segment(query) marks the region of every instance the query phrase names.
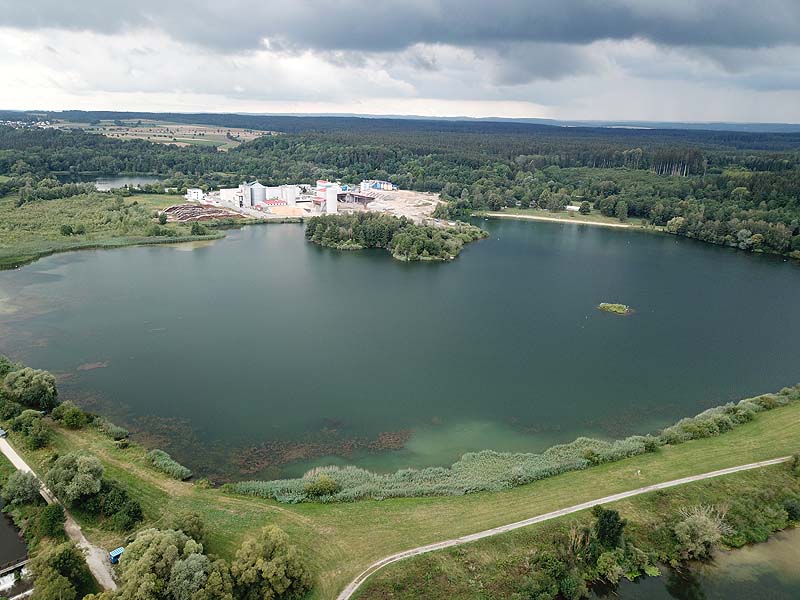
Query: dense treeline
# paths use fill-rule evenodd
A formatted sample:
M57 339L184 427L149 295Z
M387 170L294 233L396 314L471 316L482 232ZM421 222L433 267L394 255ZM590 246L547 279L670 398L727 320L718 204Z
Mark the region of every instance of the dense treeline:
M404 217L399 218L389 215L374 213L355 213L312 217L307 224L305 234L307 239L323 246L346 250L356 250L368 248L379 248L389 250L396 259L409 261L426 260L446 260L454 258L467 243L486 237L487 234L477 227L460 223L446 228L415 224Z
M206 123L291 131L288 135L267 135L225 153L206 146L178 147L136 140L124 141L78 131L0 128L0 173L11 178L0 182L0 194L20 189L20 202L50 197L58 191L49 178L53 173L160 173L178 190L195 184L206 188L234 185L247 178L272 183L311 182L320 177L354 183L364 178L389 179L405 189L438 192L451 204L436 215L445 218L464 218L474 210L528 207L562 210L570 202L588 202L587 209L623 219L637 219L681 235L749 250L800 256L800 134L769 134L667 130L656 131L553 127L515 123L451 122L378 119L252 117L240 115L201 115ZM76 190L64 187L65 195Z

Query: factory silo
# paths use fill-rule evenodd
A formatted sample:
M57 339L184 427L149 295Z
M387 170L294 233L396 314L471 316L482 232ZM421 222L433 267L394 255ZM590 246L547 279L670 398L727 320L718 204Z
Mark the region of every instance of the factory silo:
M266 202L266 191L268 189L257 181L250 185L251 195L251 200L253 205L262 202Z
M338 186L334 185L330 185L325 189L326 197L326 214L336 214L338 211L338 194L339 190Z

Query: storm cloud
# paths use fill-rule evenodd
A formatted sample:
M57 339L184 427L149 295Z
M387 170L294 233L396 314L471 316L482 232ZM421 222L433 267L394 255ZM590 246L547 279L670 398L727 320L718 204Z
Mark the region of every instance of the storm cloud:
M727 120L767 119L800 120L800 0L499 0L489 1L449 0L259 0L198 1L180 0L29 0L0 0L0 73L11 86L5 100L26 108L37 98L57 99L58 107L136 108L149 105L154 109L358 112L373 113L406 112L574 118L658 118L704 120L716 114ZM96 106L111 99L124 99L125 106Z
M800 2L793 0L732 1L728 0L503 0L486 1L454 0L345 0L338 2L319 0L235 0L204 2L185 0L139 0L135 2L107 0L40 0L36 1L2 0L0 4L0 24L28 29L61 28L108 33L140 28L157 29L185 42L233 52L261 48L267 39L283 48L330 50L396 51L421 43L440 43L461 46L484 46L491 43L542 42L561 44L587 44L602 40L621 40L639 38L666 45L717 46L737 48L752 48L800 42Z

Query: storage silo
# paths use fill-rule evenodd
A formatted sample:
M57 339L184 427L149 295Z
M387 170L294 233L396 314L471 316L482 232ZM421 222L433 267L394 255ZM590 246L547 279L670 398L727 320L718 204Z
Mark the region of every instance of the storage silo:
M266 191L268 189L257 181L249 185L251 192L251 201L252 205L262 202L266 202Z
M338 194L339 190L338 186L334 185L330 185L325 191L326 195L326 214L337 214L338 210Z

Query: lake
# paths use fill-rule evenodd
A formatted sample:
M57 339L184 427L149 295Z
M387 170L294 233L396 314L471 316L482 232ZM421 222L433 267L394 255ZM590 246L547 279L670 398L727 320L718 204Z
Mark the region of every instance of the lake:
M680 573L672 570L657 578L642 578L634 582L624 581L616 588L596 592L592 598L612 598L622 600L673 600L795 600L800 597L800 573L797 568L800 563L800 528L775 534L768 542L745 547L734 551L718 552L711 563L694 565L691 570Z
M164 448L199 473L219 480L296 475L315 465L353 463L379 470L448 464L472 450L537 451L580 435L615 437L648 432L714 405L797 383L800 351L800 265L774 257L756 256L666 235L555 223L480 221L492 237L468 246L456 260L445 264L401 263L382 251L338 252L305 242L302 225L263 225L230 231L224 240L188 245L138 247L54 255L14 271L0 272L0 352L57 374L63 395L130 428L143 443ZM597 311L599 302L622 302L635 309L629 317Z

